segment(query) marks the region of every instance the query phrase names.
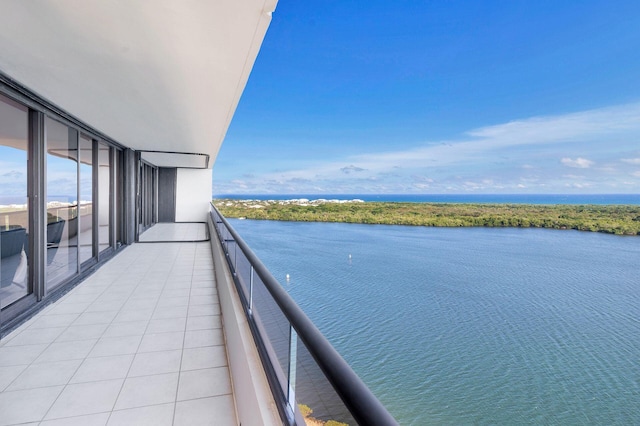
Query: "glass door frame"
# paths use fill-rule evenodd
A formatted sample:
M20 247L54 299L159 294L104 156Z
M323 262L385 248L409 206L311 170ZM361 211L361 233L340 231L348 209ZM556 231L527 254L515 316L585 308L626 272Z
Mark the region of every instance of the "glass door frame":
M137 210L136 215L137 219L136 234L136 241L139 241L139 236L157 222L158 174L158 167L141 159L139 153L137 153L137 195L136 206Z

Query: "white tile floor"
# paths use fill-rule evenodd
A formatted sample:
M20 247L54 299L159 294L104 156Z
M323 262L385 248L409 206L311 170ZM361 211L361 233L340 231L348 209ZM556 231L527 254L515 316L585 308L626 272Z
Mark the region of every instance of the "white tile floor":
M208 231L206 223L157 223L144 232L140 237L140 242L169 241L203 241L208 239Z
M237 425L225 348L209 242L137 244L130 246L57 302L48 307L0 342L0 426L18 424L41 425Z

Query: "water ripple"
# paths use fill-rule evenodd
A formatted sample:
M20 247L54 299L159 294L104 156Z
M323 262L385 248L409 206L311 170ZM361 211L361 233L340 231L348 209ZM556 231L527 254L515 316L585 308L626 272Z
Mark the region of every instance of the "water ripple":
M237 221L233 224L276 276L292 275L289 292L400 422L407 425L440 424L640 424L640 280L640 239L597 234L529 229L448 229L332 224L283 224L269 222Z

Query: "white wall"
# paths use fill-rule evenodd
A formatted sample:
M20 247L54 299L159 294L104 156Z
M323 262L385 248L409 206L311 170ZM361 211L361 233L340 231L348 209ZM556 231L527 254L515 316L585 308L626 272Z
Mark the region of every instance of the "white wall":
M212 197L212 169L177 169L176 200L176 222L206 222L210 204Z

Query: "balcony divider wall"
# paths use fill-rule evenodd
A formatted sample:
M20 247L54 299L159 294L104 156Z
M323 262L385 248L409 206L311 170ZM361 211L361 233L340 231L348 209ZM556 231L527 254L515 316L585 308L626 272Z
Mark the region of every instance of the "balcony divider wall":
M132 242L131 233L124 228L135 220L135 192L131 190L131 163L133 151L124 147L44 100L0 73L0 204L0 339L17 325L40 309L43 304L37 302L54 300L80 281L124 245Z

